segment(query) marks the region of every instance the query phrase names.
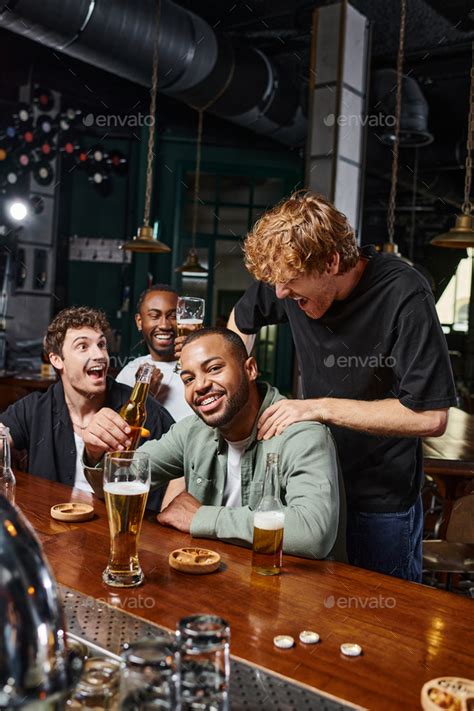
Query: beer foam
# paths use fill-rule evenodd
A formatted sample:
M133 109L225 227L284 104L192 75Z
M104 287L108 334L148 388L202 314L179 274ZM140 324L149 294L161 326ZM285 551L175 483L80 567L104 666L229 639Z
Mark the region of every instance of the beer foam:
M285 512L283 511L259 511L254 514L254 526L262 530L278 530L284 528Z
M183 319L179 318L177 321L177 325L186 327L191 326L202 325L203 323L203 319L189 318L191 319Z
M104 484L103 491L113 495L141 495L149 492L149 485L140 482L132 481L132 482L123 481L121 482L108 482Z

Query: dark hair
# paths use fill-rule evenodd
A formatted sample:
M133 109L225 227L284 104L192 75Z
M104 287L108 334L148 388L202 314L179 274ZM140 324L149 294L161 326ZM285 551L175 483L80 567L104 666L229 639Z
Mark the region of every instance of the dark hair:
M103 311L84 306L65 308L58 313L48 327L43 344L45 354L53 353L62 357L62 349L67 331L69 329L78 329L84 327L90 327L98 331L105 332L111 329L106 316Z
M201 338L208 336L216 335L221 337L230 344L237 359L242 363L246 361L249 357L244 343L240 336L230 329L222 327L208 327L192 332L186 339L183 344L183 348L193 342Z
M177 289L168 284L164 284L158 283L154 284L142 292L139 297L136 308L136 312L139 313L142 304L145 298L149 293L154 292L169 292L178 295Z

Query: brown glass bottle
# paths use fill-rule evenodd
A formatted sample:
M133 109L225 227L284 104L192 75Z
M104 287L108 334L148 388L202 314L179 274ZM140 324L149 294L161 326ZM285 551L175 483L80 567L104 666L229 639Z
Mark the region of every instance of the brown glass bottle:
M149 392L150 384L154 366L151 364L144 364L138 377L129 399L127 403L120 409L119 414L127 423L131 429L130 437L131 443L127 450L133 450L137 448L140 439L141 429L144 425L147 417L145 402Z

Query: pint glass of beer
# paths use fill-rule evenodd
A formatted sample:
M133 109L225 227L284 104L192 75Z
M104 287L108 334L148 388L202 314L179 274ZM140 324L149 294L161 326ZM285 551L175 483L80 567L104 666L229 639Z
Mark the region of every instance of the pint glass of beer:
M150 486L150 462L148 454L135 451L106 453L104 468L104 492L110 531L110 552L108 565L103 573L103 581L110 586L121 587L130 587L138 585L143 581L144 577L138 558L138 546L140 531Z
M262 575L277 575L281 573L285 511L280 499L279 468L279 454L269 453L267 459L263 495L254 513L253 549L252 566L255 572Z
M188 336L194 331L201 329L203 325L205 310L205 300L201 298L183 296L178 298L176 311L177 331L178 336ZM181 366L180 361L178 361L173 372L179 373Z
M196 330L202 328L205 314L205 300L201 298L184 296L178 298L176 314L178 336L186 336Z

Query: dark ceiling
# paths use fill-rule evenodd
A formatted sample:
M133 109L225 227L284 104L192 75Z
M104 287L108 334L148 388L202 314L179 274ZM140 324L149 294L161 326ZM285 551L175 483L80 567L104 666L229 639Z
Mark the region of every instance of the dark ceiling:
M419 151L419 179L417 205L420 209L419 225L427 232L439 230L440 222L449 215L461 201L463 174L461 167L464 159L463 146L466 134L471 52L471 42L474 38L474 6L462 0L407 0L406 56L404 70L418 81L429 104L429 127L434 136L433 145ZM234 43L259 49L291 68L296 86L304 87L308 73L311 15L313 7L329 3L306 0L293 6L286 0L181 0L179 4L204 18L217 31L230 35ZM4 30L0 30L0 95L14 100L17 87L30 77L58 89L73 101L94 105L100 101L113 109L135 105L147 110L148 90ZM395 66L399 27L399 0L352 0L352 4L369 19L372 29L372 70ZM390 161L389 148L381 155L372 156L369 142L365 200L367 216L386 210ZM206 122L208 140L236 142L241 137L256 145L274 144L215 117L209 117ZM164 124L171 124L193 132L187 107L172 99L161 97L159 109ZM399 202L401 206L411 206L414 151L404 150L401 157Z

